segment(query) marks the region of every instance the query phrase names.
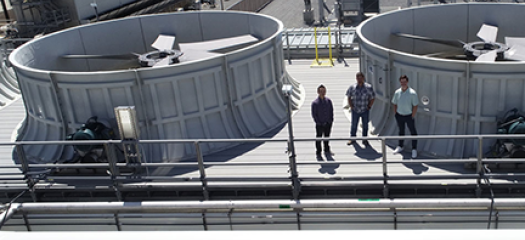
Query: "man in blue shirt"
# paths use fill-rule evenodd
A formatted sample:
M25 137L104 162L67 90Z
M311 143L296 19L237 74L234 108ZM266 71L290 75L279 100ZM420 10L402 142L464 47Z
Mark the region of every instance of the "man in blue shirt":
M373 88L371 84L365 82L365 78L363 72L357 72L356 77L357 83L350 86L345 95L348 97L348 104L351 110L352 117L351 126L351 137L355 137L359 120L360 118L362 122L362 136L366 137L368 132L369 115L369 111L374 103L375 98L375 94ZM350 145L354 143L351 139L346 145ZM368 141L363 139L363 144L368 145Z
M316 137L328 137L330 136L333 120L333 106L332 101L326 96L326 89L324 85L320 85L317 89L318 97L312 102L311 107L311 113L313 118L316 125ZM326 154L333 154L330 150L329 141L323 141L324 145L324 150ZM321 141L316 141L315 145L316 147L316 154L319 156L321 153Z
M410 131L411 135L418 135L415 126L415 121L414 119L417 112L417 108L419 103L418 96L415 90L409 87L408 84L409 80L407 76L403 75L399 79L401 87L397 89L391 101L394 106L395 118L399 128L399 135L404 137L405 133L405 125L407 125ZM417 158L417 140L413 139L412 142L412 158ZM404 144L404 140L400 138L398 146L394 151L394 153L399 153L403 150Z

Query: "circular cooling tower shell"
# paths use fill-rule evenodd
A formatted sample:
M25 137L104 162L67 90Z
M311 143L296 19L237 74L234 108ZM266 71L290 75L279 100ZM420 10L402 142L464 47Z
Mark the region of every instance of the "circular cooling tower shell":
M286 103L280 92L283 82L298 86L285 72L282 49L282 23L274 18L252 13L224 11L201 11L156 15L140 16L82 26L55 33L32 41L16 49L9 58L16 72L27 111L27 117L17 140L45 141L65 139L66 135L74 132L88 119L93 116L106 120L118 132L113 108L120 106L136 106L141 139L223 139L256 137L280 126L286 121L287 111ZM160 34L176 36L176 43L188 43L233 37L249 34L259 39L257 43L225 54L158 68L142 68L109 71L114 66L120 65L123 61L109 60L62 59L61 56L68 54L104 54L145 53L154 50L150 46ZM194 144L142 144L143 161L150 162L176 161L196 156ZM25 146L27 158L33 162L51 162L72 157L72 148L60 146ZM233 142L201 144L203 154L214 152L233 146Z
M398 131L391 102L395 90L399 88L399 76L406 75L410 78L409 85L417 91L420 99L416 121L416 126L419 135L496 134L497 122L509 109L516 108L525 111L525 63L517 61L481 62L462 60L452 60L429 57L423 55L454 50L451 47L412 39L396 37L391 33L405 33L434 38L458 40L465 42L481 41L476 35L483 23L499 27L497 42L505 43L504 37L525 37L525 28L518 27L525 21L525 6L520 4L481 4L457 4L437 5L405 9L376 16L362 23L356 30L361 42L360 68L376 91L376 100L370 117L374 133L381 135L397 135ZM418 150L441 156L458 157L467 157L476 156L478 149L478 140L448 139L446 140L419 140ZM484 153L494 140L483 141Z

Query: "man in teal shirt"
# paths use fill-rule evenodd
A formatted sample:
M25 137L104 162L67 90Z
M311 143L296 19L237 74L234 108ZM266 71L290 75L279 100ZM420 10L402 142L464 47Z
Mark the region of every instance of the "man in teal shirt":
M414 137L417 133L415 126L415 118L419 101L416 91L408 86L409 79L406 75L402 75L399 80L401 87L397 89L391 101L394 106L395 117L397 124L399 128L399 135L404 137L405 133L405 125L408 126L410 132ZM412 142L412 158L417 158L417 140L413 139ZM404 144L404 140L400 139L398 145L394 151L394 153L399 153L403 150Z

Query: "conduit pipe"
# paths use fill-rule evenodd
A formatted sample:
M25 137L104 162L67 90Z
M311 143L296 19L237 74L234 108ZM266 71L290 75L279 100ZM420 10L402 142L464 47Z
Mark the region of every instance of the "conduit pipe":
M295 201L291 200L247 201L203 201L199 202L195 201L135 202L98 202L76 203L13 203L10 209L28 214L59 213L112 213L139 212L144 213L161 212L165 213L192 210L223 209L295 209L318 208L348 208L371 209L409 209L434 208L443 210L449 208L461 209L484 208L488 209L491 204L491 199L353 199L351 200L305 200ZM494 199L494 208L523 208L525 211L525 199L505 198Z

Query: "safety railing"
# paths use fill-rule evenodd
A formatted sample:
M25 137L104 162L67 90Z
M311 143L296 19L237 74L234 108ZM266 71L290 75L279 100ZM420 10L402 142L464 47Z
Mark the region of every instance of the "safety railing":
M461 1L455 0L407 0L406 6L400 6L402 7L406 7L417 6L435 4L448 4L459 3L478 2L488 2L509 3L522 3L522 1L516 0L465 0Z
M312 151L304 152L295 150L295 155L291 154L285 156L263 161L230 161L228 155L221 161L206 161L201 150L203 144L233 142L248 144L272 143L278 144L282 143L281 147L292 146L289 139L220 139L152 140L124 141L118 140L96 141L57 141L35 142L1 142L0 146L15 146L18 164L6 165L0 165L0 169L21 169L21 174L5 173L0 173L0 180L15 180L26 181L28 192L35 192L35 183L41 183L61 181L83 181L88 184L107 186L113 187L118 199L122 199L119 189L123 184L142 182L147 184L152 181L158 183L181 183L199 185L202 189L204 198L208 200L209 186L211 182L217 185L226 184L230 186L242 186L250 183L259 184L263 182L271 182L291 185L294 198L299 198L302 184L312 182L319 184L329 184L335 182L356 184L372 182L383 186L383 197L389 197L389 186L395 181L412 181L419 184L427 180L456 180L473 181L468 183L476 186L477 195L481 193L481 185L486 184L490 185L490 178L504 179L511 176L513 179L525 177L525 173L494 173L486 172L485 165L492 163L523 163L524 159L491 159L483 157L483 150L484 142L491 139L523 139L525 135L441 135L421 136L389 136L345 138L331 138L330 141L364 140L381 142L380 161L354 161L350 160L321 162L315 161L297 161L296 157L304 155L313 155ZM426 140L453 139L464 139L476 141L479 150L476 158L462 159L431 158L427 159L412 159L408 162L401 159L389 159L387 152L387 141L399 139L409 140L413 139ZM24 145L103 145L107 155L107 163L58 163L38 164L31 163L25 158ZM130 158L117 157L116 149L136 145L139 149L147 145L157 145L161 144L191 144L195 153L195 158L179 162L163 162L159 159L141 159L137 161ZM454 174L391 174L389 167L396 164L439 164L470 164L476 167L469 172ZM328 177L322 174L301 174L297 168L320 164L325 166L338 165L377 165L377 174L363 175L349 175L339 174ZM239 175L235 167L245 167L245 169L253 169L257 166L281 167L282 171L259 176ZM64 169L102 169L103 174L55 173ZM215 167L228 168L232 170L225 175L213 176L207 174ZM186 172L181 173L166 171L154 171L162 168L175 169L189 168L193 168ZM317 141L324 139L310 138L291 140L296 143Z
M285 57L289 62L292 59L311 58L316 57L316 52L323 57L328 57L331 55L338 59L346 57L353 57L358 56L359 51L356 32L354 27L334 28L309 28L293 28L285 29L282 37L283 47Z
M525 221L524 200L513 198L499 198L493 202L489 199L324 199L312 199L297 201L290 200L212 201L169 201L159 202L147 201L139 202L25 203L11 203L0 216L0 229L11 231L66 230L70 231L133 230L197 230L277 230L360 229L449 229L521 229Z

